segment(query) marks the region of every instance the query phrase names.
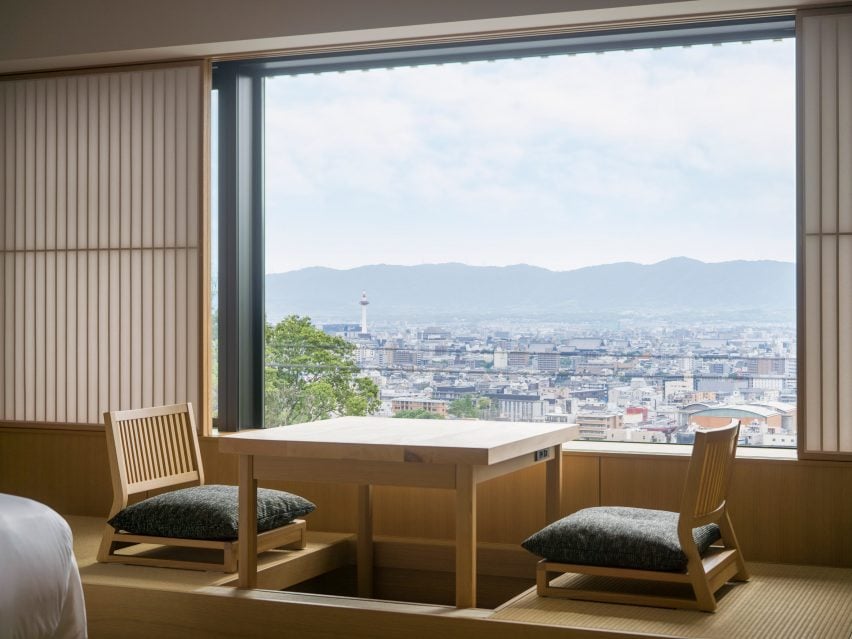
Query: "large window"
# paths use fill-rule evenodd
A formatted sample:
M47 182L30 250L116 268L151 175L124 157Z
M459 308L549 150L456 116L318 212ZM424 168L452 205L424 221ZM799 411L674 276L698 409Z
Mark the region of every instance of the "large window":
M695 427L742 419L745 445L796 445L795 232L795 47L786 21L474 45L449 49L424 48L223 65L217 72L224 151L222 243L217 289L220 312L220 367L243 393L219 392L226 409L231 396L234 425L279 425L340 414L577 422L585 439L688 443Z

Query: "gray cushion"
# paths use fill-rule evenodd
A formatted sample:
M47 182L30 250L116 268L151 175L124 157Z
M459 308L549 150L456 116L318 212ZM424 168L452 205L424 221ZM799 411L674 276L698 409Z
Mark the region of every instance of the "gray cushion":
M680 571L686 568L687 559L680 546L677 533L678 513L665 511L622 507L595 507L581 510L546 527L523 541L522 546L534 554L554 562L663 571ZM693 529L693 537L699 552L703 554L711 544L720 538L719 528L715 523Z
M108 523L116 529L135 534L186 539L232 540L238 537L238 490L237 486L215 485L205 485L172 491L150 498L129 506L110 519ZM289 523L294 519L312 512L316 508L313 503L297 495L282 491L258 488L257 503L257 532L264 532Z

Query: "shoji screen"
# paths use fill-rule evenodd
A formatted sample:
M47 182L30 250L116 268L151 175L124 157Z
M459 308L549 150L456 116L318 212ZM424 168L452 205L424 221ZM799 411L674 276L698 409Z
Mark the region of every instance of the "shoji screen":
M0 81L0 301L0 421L89 424L102 422L102 411L192 400L200 413L201 293L200 266L203 99L203 68L193 65Z
M804 458L852 459L852 13L829 15L804 15L798 19L799 75L800 159L801 173L800 192L804 238L800 302L804 356L801 360L804 412L800 421L800 456Z

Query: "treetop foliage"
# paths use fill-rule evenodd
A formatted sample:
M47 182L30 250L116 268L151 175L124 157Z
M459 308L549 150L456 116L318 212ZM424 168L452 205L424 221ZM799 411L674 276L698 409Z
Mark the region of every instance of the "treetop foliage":
M376 411L380 404L378 387L372 379L360 376L360 370L355 359L355 346L340 337L329 335L312 325L310 318L306 316L290 315L276 324L267 324L265 334L266 361L265 380L265 422L267 426L281 425L311 421L344 415L366 415Z

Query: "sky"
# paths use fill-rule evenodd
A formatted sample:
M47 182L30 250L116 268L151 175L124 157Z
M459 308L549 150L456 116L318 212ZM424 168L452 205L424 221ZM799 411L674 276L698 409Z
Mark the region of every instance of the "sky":
M795 105L794 40L685 47L274 77L266 83L266 273L283 272L316 265L342 269L371 264L412 264L451 262L495 266L525 263L558 271L625 260L648 264L679 255L712 262L740 259L795 260Z

